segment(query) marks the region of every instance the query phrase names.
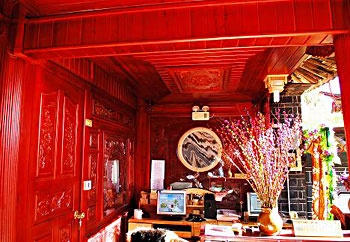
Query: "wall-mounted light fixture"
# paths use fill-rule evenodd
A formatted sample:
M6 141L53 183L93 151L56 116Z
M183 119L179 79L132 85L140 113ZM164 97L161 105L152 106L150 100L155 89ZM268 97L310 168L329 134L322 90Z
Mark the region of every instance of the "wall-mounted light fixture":
M209 120L210 116L209 118L209 107L207 106L203 106L201 109L198 105L192 107L192 120Z
M284 89L284 85L287 84L287 80L288 74L278 74L276 75L267 75L266 79L264 80L265 84L265 87L268 89L269 93L273 93L274 102L278 102L280 101L280 97L279 95Z

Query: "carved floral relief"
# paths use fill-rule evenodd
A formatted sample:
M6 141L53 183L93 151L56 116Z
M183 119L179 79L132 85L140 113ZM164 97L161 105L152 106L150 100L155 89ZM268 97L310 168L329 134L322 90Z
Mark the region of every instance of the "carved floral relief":
M59 242L71 242L72 232L71 234L71 229L70 225L66 225L68 226L62 227L59 229Z
M56 149L56 145L55 141L56 139L56 135L58 104L58 91L50 94L41 94L41 110L39 128L39 138L38 142L39 146L38 149L37 172L37 177L46 176L50 175L53 176L54 170L55 157Z
M76 156L75 152L76 146L77 122L77 112L78 106L73 104L68 98L65 98L65 100L64 105L65 103L64 112L64 122L63 126L64 126L63 130L64 134L63 143L63 157L62 172L65 173L69 172L73 173L73 167L75 163Z
M103 104L98 101L94 100L93 105L93 114L99 118L106 120L116 121L118 123L124 126L128 127L132 127L134 121L131 115L129 115L120 111L117 111L111 108L110 108Z
M36 195L36 220L42 219L42 218L51 216L55 213L58 213L72 208L73 202L73 189L71 188L66 189L68 190L61 191L51 194L44 194Z

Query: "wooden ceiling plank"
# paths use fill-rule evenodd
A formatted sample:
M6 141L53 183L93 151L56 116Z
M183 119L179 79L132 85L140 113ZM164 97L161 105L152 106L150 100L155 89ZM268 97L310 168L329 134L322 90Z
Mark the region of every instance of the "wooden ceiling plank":
M296 18L295 17L296 23L296 30L302 31L306 31L314 28L313 17L313 7L312 0L306 0L302 1L295 1L294 6L294 7ZM309 19L312 21L305 21L305 19Z
M291 33L296 32L296 27L295 29L296 23L296 18L294 8L294 1L283 1L276 5L277 13L276 21L277 25L277 29L281 32L286 33Z
M322 71L317 69L317 66L311 65L312 64L307 62L309 61L307 61L302 64L302 68L303 68L321 79L325 79L329 76L328 73L322 72Z
M298 69L299 70L295 70L294 73L295 75L299 77L299 79L301 79L306 80L302 82L304 83L306 83L317 84L318 82L318 80L314 78L309 78L311 77L307 75L303 72L302 72Z
M35 15L37 16L41 15L46 16L47 19L55 19L58 14L66 14L73 18L77 15L80 16L97 16L115 14L128 14L136 12L163 11L170 10L183 9L207 7L224 6L248 4L253 4L257 2L270 2L276 0L234 0L236 1L228 0L192 0L188 1L178 0L167 1L159 0L145 1L134 3L130 1L118 2L108 0L100 1L77 1L67 0L69 1L61 0L46 4L47 0L44 1L40 0L36 0L32 7L34 13L34 9L38 9ZM86 12L91 9L98 10L98 12ZM32 2L27 0L20 0L20 2Z
M76 19L78 20L71 21L68 23L67 21L63 21L65 25L61 27L66 28L66 34L63 34L63 36L61 36L60 32L56 32L55 37L55 39L61 40L62 38L62 42L58 42L58 45L63 45L61 44L68 45L78 45L82 44L83 35L82 30L83 32L83 27L82 29L83 24L82 19Z
M312 63L316 66L324 68L325 70L329 70L336 71L336 64L335 60L333 60L329 58L318 57L317 59L312 57L308 59L308 62Z
M313 13L312 17L313 19L313 23L315 27L315 28L322 29L328 29L332 23L332 16L330 13L332 12L330 2L329 0L313 0L313 9L312 7Z
M213 49L209 49L187 50L180 50L170 51L172 50L153 53L153 52L146 54L138 54L139 57L152 59L163 58L163 56L168 57L168 56L177 57L192 55L194 56L203 55L211 55L242 56L248 56L253 55L260 52L265 50L262 48L252 48L238 49L226 48L218 49L220 48L217 48Z
M259 23L259 18L258 5L257 3L244 5L241 6L242 12L240 22L242 30L241 34L247 34L252 30L258 33L261 33L261 30L262 26L260 21ZM276 21L276 20L273 16L269 18L271 22L269 24Z
M261 33L271 33L276 32L277 28L277 25L278 21L274 22L270 22L269 19L272 18L277 20L278 19L276 5L278 5L274 2L264 2L258 4L259 22L260 29Z
M165 56L161 56L160 58L153 57L151 58L147 56L143 57L143 58L155 63L162 62L168 62L166 61L177 62L191 60L198 60L209 59L207 60L214 59L219 59L223 58L227 60L233 60L231 61L238 60L245 60L254 54L240 55L226 55L228 54L223 55L219 54L214 55L214 53L211 55L197 55L193 54L179 55L170 56L172 55Z
M206 56L207 55L202 56L188 55L188 57L184 56L177 56L175 55L174 57L170 57L154 58L143 58L153 63L158 64L174 63L187 62L209 61L213 60L214 61L221 60L225 61L238 62L244 62L252 55L242 56L230 56L226 55Z

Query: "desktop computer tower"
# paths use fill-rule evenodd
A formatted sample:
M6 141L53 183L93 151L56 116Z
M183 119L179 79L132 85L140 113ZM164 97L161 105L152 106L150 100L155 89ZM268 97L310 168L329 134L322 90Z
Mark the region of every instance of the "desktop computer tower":
M204 196L204 217L207 218L216 219L217 214L217 210L215 198L215 195L213 194L206 193Z

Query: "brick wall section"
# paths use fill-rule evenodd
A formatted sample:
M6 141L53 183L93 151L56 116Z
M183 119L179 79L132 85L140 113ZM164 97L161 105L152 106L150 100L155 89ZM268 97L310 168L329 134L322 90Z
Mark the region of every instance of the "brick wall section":
M307 195L308 185L312 185L312 182L310 182L306 179L309 174L306 168L304 158L302 163L303 167L302 171L294 171L289 173L289 190L287 185L288 184L287 180L286 182L280 196L279 201L279 211L287 215L289 211L294 211L298 212L299 217L307 217L308 211L312 212L308 208L308 200ZM289 114L301 114L301 98L299 95L295 96L289 95L285 95L281 94L279 103L270 102L271 108L271 112L274 113L278 108L282 112L284 111ZM290 195L288 196L288 190ZM288 198L289 196L289 204L288 202Z

